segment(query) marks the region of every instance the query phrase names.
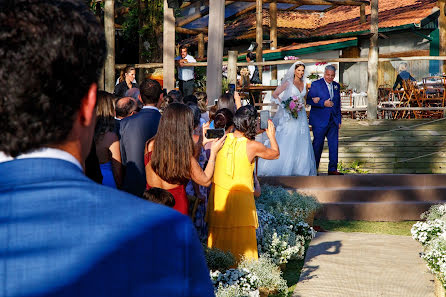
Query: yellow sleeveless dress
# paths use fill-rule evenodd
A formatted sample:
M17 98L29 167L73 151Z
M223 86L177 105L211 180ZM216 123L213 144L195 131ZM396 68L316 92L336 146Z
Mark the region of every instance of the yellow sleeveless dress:
M258 221L253 192L253 177L254 163L249 162L246 151L247 141L246 137L236 138L232 133L228 134L222 149L217 154L212 187L208 203L207 220L209 229L208 242L208 247L220 249L226 251L231 251L238 263L243 255L245 258L258 259L256 235L256 229L258 226Z

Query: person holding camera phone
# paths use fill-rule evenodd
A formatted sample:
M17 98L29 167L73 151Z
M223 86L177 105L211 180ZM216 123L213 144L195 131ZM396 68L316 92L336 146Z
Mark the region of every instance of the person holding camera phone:
M199 185L208 186L211 184L213 174L216 155L222 146L225 140L225 136L214 140L211 147L211 153L206 168L203 170L194 156L194 140L193 142L194 119L193 111L187 106L181 103L171 103L165 110L159 124L158 131L155 137L146 142L144 156L146 179L147 184L146 188L158 187L169 191L175 197L175 206L173 208L186 215L188 214L188 203L186 195L185 186L190 179Z
M208 242L208 247L220 249L224 251L230 251L239 262L242 257L254 259L258 259L256 235L256 230L258 223L254 198L254 188L253 175L255 164L255 158L258 157L270 160L278 158L280 154L279 147L276 141L274 124L270 119L266 132L271 144L270 148L254 140L257 133L257 111L252 105L246 105L237 110L234 117L235 132L227 134L225 143L217 155L212 187L209 197L207 219L209 229Z
M279 105L279 108L273 119L277 127L277 141L281 149L281 155L279 159L273 161L259 160L258 175L263 176L313 176L317 174L316 165L305 107L305 98L307 91L305 80L305 65L299 61L293 64L289 69L282 82L273 93L273 97L272 101ZM297 119L292 115L289 110L283 107L281 102L290 98L294 98L295 105L300 104L300 109L297 113Z

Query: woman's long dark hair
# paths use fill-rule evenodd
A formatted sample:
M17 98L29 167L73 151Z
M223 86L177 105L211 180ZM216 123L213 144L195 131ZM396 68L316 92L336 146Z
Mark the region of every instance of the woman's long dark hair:
M193 156L194 145L192 136L194 121L192 110L186 105L179 103L172 103L166 107L161 118L156 136L154 138L154 147L151 158L151 166L155 173L163 180L171 184L185 184L190 179L191 163L191 159Z
M234 118L234 123L236 130L240 131L247 139L254 140L256 135L257 121L257 112L255 108L251 105L247 105L239 108L236 112Z
M113 132L115 129L115 118L114 120L115 112L115 103L116 97L112 94L105 91L97 91L97 99L96 110L97 120L95 128L95 133L94 138L96 142L97 140L107 132Z

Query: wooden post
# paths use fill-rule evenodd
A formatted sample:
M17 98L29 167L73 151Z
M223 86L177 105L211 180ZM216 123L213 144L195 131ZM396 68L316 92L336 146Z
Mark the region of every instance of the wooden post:
M368 59L368 92L367 90L368 100L367 115L368 119L377 119L378 83L378 19L378 0L371 0L371 16L370 43Z
M439 56L446 56L446 17L445 12L446 14L446 9L445 4L446 6L446 0L438 0L438 5L440 9L440 13L438 22L439 32ZM443 64L442 71L444 73L446 73L446 65L445 61L442 61L442 66Z
M360 24L362 24L366 23L365 7L365 4L361 4L360 9Z
M224 41L224 24L225 4L225 0L209 0L209 32L207 54L207 59L208 63L207 70L207 78L206 91L209 104L212 105L217 98L221 95L222 85L222 65Z
M164 11L163 34L163 87L167 89L167 91L174 89L175 85L174 77L175 67L175 19L173 9L168 7L167 0L164 0Z
M104 8L104 23L106 42L107 50L107 54L105 62L105 90L112 93L114 91L115 81L115 39L114 16L114 0L106 0Z
M237 67L236 63L237 63L238 52L236 51L229 51L228 54L228 82L231 84L237 84Z
M270 11L270 41L271 39L270 49L277 49L278 46L277 41L277 5L276 1L272 1L274 2L271 2L269 7ZM271 67L271 80L277 80L277 66L275 65Z
M205 34L202 33L198 34L198 58L204 58L205 54L205 50L204 35Z
M263 46L263 21L262 14L263 4L263 0L256 0L256 40L258 47L257 45L256 56L256 61L258 62L262 62L263 60L262 50ZM260 66L258 67L259 71L259 75L261 81L262 79L262 67Z

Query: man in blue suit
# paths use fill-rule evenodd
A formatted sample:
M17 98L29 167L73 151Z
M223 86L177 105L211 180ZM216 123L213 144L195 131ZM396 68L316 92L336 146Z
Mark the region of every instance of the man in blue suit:
M141 197L146 187L146 180L144 158L144 154L145 142L156 135L161 115L158 109L163 99L163 94L161 86L156 80L146 79L140 84L140 95L144 105L142 109L137 113L120 121L120 145L122 158L122 162L126 169L123 184L123 190L135 195Z
M83 174L84 161L89 152L94 133L97 83L106 53L104 33L100 24L82 0L18 0L0 2L0 84L3 90L0 96L0 234L0 297L63 296L83 297L152 296L213 296L213 290L200 243L189 218L171 209L95 183Z
M307 96L307 104L311 105L309 122L312 126L313 134L313 146L316 162L316 167L319 167L320 160L324 145L325 138L327 138L329 149L329 158L328 175L343 175L337 171L338 155L338 139L339 131L341 124L340 85L334 81L336 68L332 65L326 65L323 78L313 82Z

